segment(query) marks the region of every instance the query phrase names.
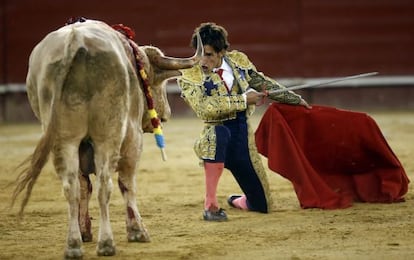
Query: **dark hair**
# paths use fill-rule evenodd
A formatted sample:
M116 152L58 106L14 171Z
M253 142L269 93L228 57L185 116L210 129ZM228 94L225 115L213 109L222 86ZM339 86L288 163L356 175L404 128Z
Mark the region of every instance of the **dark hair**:
M225 28L221 26L211 22L206 22L208 23L203 23L195 29L192 38L190 45L191 47L196 48L197 46L197 33L199 33L202 41L203 45L208 45L212 46L215 51L219 53L222 49L227 50L230 45L227 39L228 34Z

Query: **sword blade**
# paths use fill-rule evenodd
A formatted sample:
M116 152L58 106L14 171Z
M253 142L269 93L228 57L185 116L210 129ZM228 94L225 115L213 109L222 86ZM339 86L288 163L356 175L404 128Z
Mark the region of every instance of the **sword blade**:
M344 77L339 78L322 82L310 84L306 84L288 87L275 90L268 91L267 93L270 94L277 94L293 90L315 87L332 84L338 82L355 79L364 77L373 76L378 74L378 72L369 72L371 73L366 73L360 74Z

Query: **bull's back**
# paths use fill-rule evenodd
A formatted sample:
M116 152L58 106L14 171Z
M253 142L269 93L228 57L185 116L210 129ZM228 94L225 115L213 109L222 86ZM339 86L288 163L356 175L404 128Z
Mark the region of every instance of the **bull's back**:
M128 105L128 94L130 86L131 68L127 55L117 33L104 23L93 21L87 21L66 26L50 34L36 46L31 55L27 80L28 95L34 111L41 120L49 117L54 98L61 98L60 113L65 113L64 117L76 117L74 114L98 113L109 113L117 110L122 115L126 109L123 105Z

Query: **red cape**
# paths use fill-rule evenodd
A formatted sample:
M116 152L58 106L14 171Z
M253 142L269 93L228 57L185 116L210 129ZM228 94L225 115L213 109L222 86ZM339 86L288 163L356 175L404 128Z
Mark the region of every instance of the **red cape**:
M315 208L330 209L345 208L351 206L353 201L364 202L378 202L387 203L403 201L403 195L407 192L409 180L401 164L387 143L375 121L367 114L336 109L331 107L315 106L311 109L307 109L301 106L296 106L273 103L266 111L255 133L256 142L259 153L268 158L268 165L270 169L278 173L292 182L302 208Z

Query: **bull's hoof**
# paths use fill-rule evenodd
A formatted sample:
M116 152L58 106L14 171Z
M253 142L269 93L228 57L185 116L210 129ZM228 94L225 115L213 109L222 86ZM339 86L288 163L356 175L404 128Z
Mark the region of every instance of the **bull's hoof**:
M84 242L91 242L93 239L93 235L90 233L82 233L81 235L83 243Z
M70 238L67 242L67 248L65 249L64 258L65 259L82 259L83 255L83 253L81 247L82 243L80 239L74 239Z
M150 237L146 229L142 230L132 230L128 231L127 238L129 243L130 242L150 242Z
M83 253L81 249L79 248L67 248L65 251L64 255L64 259L67 260L82 259L83 257Z
M106 241L102 241L98 242L97 251L97 255L100 256L111 256L115 255L116 251L116 249L114 245L113 240L104 240Z

